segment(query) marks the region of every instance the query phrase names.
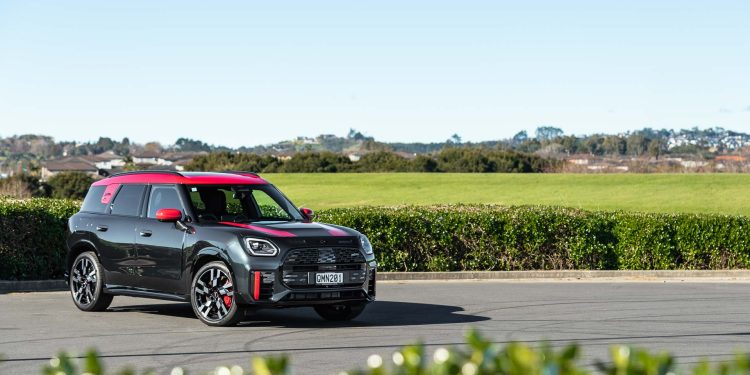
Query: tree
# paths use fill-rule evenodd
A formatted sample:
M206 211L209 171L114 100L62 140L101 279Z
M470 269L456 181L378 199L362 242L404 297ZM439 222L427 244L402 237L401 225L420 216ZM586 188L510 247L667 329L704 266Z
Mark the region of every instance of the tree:
M85 173L81 172L62 172L55 175L48 180L47 183L50 188L52 197L60 199L83 199L85 196L90 186L94 181L92 177Z
M448 141L449 143L453 142L452 143L460 145L462 142L462 138L457 134L453 134L449 140Z
M541 142L545 141L549 141L557 137L561 137L564 133L562 129L550 126L537 127L535 135L537 140Z
M515 146L519 145L528 140L528 133L524 130L515 134L512 139L512 145Z

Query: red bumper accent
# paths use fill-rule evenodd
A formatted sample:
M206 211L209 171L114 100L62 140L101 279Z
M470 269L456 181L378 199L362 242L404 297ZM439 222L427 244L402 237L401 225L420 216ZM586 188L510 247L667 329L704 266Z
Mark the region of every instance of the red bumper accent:
M256 271L252 273L254 277L253 283L252 290L253 299L257 301L260 297L261 277L261 272Z

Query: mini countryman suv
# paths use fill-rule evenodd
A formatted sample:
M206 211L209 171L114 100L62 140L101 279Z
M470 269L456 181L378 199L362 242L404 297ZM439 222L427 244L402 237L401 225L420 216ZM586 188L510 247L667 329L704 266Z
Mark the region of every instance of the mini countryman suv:
M75 306L84 311L105 311L116 295L136 296L189 302L198 318L208 325L225 326L238 323L249 309L311 306L324 319L336 321L351 320L361 313L367 303L375 299L376 264L372 247L366 236L349 228L313 222L313 212L306 208L298 209L274 186L255 174L243 172L209 173L184 173L155 171L118 174L95 182L88 191L79 213L70 218L68 233L67 280Z

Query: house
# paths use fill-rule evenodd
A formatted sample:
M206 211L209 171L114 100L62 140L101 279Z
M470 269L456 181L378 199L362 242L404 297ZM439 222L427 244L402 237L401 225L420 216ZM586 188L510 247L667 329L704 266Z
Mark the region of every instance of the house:
M41 179L44 181L61 172L80 172L88 174L93 177L97 177L99 174L99 170L94 163L81 157L70 157L68 158L47 161L43 163L41 174Z
M163 154L155 151L145 151L138 154L132 155L133 163L137 165L149 165L170 166L172 163L172 161L168 160L163 157Z

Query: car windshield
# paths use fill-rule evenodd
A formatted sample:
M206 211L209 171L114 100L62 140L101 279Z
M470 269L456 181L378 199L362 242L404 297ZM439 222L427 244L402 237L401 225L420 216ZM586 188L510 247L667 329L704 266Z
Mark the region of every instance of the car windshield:
M199 221L215 221L244 222L269 221L299 221L303 219L301 215L291 202L272 185L193 185L188 187L191 203Z

